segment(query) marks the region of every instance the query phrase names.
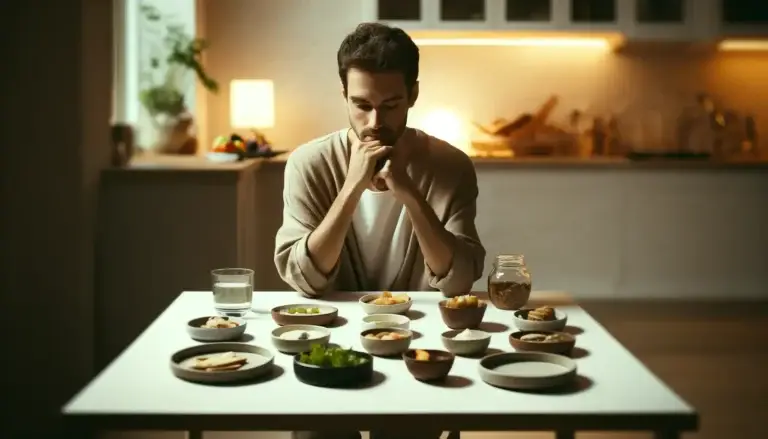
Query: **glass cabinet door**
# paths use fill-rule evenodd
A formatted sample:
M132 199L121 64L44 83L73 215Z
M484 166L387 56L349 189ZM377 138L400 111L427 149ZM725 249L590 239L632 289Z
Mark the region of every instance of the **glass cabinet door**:
M505 0L505 20L508 22L548 22L553 21L552 4L552 0Z
M571 16L570 18L573 23L584 24L597 23L595 24L615 23L617 20L617 9L616 0L571 0Z
M685 22L685 0L636 0L636 4L635 17L637 22L643 24L677 24Z
M764 25L768 26L768 0L721 0L721 6L722 22L726 25Z
M378 20L385 21L422 21L422 0L377 0L377 14Z
M485 0L440 0L439 9L439 19L442 21L464 21L468 22L485 21L487 14Z

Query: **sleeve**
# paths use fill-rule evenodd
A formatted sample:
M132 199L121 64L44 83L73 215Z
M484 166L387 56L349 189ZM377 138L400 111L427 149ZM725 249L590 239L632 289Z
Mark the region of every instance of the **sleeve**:
M319 225L322 218L321 210L312 194L300 165L296 163L293 156L287 161L284 178L283 203L283 222L276 235L274 261L280 277L291 287L309 297L318 297L334 282L339 268L338 262L330 273L326 274L320 271L311 259L308 249L308 238L310 234Z
M446 275L441 277L432 273L428 266L426 267L431 287L441 291L446 296L453 296L467 293L472 290L473 283L482 277L486 252L479 238L475 224L476 212L476 202L478 195L477 177L473 165L469 163L468 168L462 173L463 177L456 187L453 199L450 205L448 218L445 224L445 229L456 237L455 242L454 253L451 267Z

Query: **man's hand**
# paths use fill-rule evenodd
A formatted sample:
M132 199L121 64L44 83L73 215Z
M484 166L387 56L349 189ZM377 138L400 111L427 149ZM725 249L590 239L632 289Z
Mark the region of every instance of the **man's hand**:
M351 151L350 162L346 179L344 185L353 192L360 193L371 185L376 166L378 160L383 159L392 151L392 146L383 145L377 140L372 141L356 141L351 144Z
M404 202L407 197L412 197L416 192L415 186L406 169L407 161L406 151L402 150L395 150L386 162L380 172L375 175L373 183L375 187L383 189L389 189L399 201Z

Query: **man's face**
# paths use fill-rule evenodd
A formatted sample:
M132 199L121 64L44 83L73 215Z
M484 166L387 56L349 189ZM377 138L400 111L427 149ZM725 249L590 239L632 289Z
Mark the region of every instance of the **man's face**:
M347 78L347 91L346 98L349 118L351 127L359 139L364 141L378 140L386 145L393 146L403 133L406 127L408 111L415 101L418 94L418 84L411 91L407 90L403 75L399 73L372 73L353 68L348 71Z

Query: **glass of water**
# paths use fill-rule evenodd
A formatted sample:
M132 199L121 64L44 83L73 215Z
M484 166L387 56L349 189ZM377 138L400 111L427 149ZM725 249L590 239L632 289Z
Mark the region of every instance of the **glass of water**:
M246 315L251 308L253 292L253 279L254 271L250 269L238 268L225 268L212 270L213 295L215 311L224 316L242 317Z

